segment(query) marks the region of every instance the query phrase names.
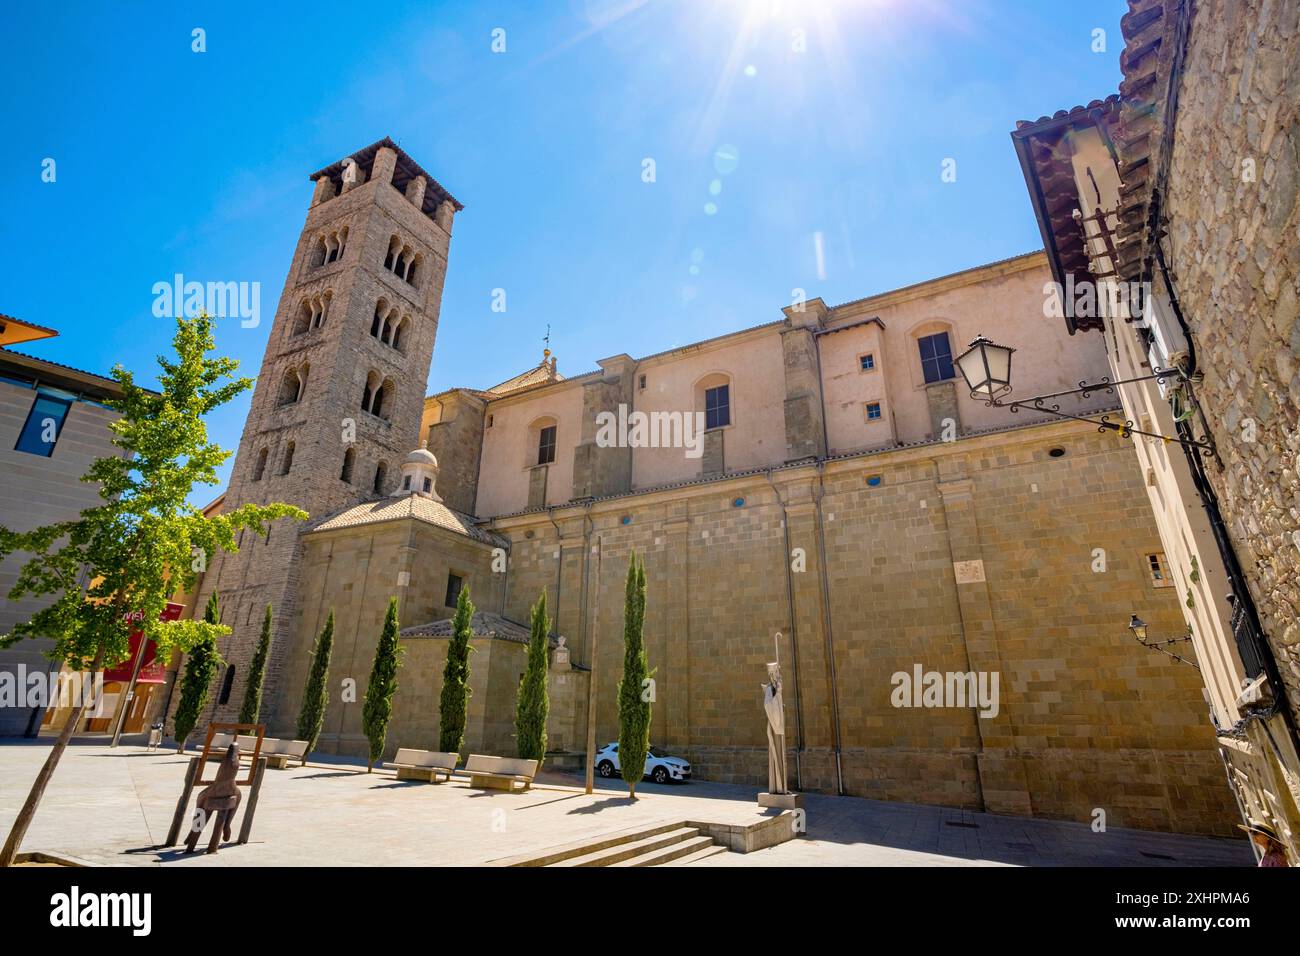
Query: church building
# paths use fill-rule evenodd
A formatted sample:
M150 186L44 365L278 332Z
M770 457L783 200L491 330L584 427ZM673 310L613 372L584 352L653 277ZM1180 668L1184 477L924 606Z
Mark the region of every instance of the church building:
M1041 250L834 306L816 298L785 305L754 326L643 357L614 352L590 371L564 376L554 355L500 385L448 382L427 393L452 227L463 206L389 138L312 174L315 190L275 316L223 507L286 500L310 512L309 522L279 522L265 540L246 533L237 553L215 556L190 606L200 611L215 587L230 634L206 719L235 720L267 602L276 620L262 715L272 736L293 736L314 640L332 610L337 621L322 751L362 756L361 699L389 598L398 598L405 652L387 745L436 749L441 677L456 595L467 586L476 607L467 751L514 756L514 696L524 664L528 609L544 591L553 622L548 766L581 768L594 664L597 743L616 739L624 576L631 551L643 556L649 590L645 634L654 680L652 743L688 759L698 779L765 785L767 758L761 687L767 662L779 658L784 677L790 786L805 790L1071 820L1172 831L1229 834L1236 817L1196 669L1137 643L1126 625L1135 613L1157 634L1179 634L1184 621L1129 441L1086 422L989 406L971 397L953 361L978 334L1016 348L1016 396L1062 392L1110 374L1101 338L1073 341L1058 316L1047 257ZM1066 414L1107 414L1120 403L1107 389L1056 400Z

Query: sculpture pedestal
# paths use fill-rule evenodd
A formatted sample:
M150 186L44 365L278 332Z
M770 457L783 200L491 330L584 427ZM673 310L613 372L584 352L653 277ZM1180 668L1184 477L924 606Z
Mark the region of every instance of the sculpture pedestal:
M774 794L765 792L758 793L757 801L760 807L785 809L791 810L803 808L803 793Z

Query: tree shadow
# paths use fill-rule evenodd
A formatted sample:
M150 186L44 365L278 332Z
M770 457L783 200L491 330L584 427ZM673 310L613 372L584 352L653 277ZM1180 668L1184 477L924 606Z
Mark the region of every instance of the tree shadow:
M544 806L559 802L576 799L585 796L585 794L571 794L564 796L519 808L520 809L531 809L529 808Z
M632 799L629 795L622 797L608 797L583 807L577 807L567 812L571 814L591 814L598 813L603 810L621 806L635 806L640 801Z
M291 777L294 782L326 778L345 777L352 777L358 774L353 771L341 771L337 772L325 772Z

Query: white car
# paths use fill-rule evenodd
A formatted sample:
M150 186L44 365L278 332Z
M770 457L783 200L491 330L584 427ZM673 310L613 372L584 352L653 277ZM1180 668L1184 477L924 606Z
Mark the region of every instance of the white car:
M666 783L671 780L676 781L685 781L690 779L691 767L685 760L665 753L652 746L647 751L644 776L658 783ZM612 742L597 750L595 757L595 770L602 778L611 778L620 774L620 768L618 752L619 746L617 742Z

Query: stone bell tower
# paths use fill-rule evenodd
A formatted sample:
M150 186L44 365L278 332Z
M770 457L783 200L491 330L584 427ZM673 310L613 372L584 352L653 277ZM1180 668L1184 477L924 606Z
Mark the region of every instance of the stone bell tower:
M299 534L330 514L394 489L405 454L417 445L427 377L435 341L453 217L463 207L391 139L385 138L311 175L316 186L275 315L222 510L227 512L245 503L289 502L310 514L308 522L279 521L266 540L244 531L239 553L216 556L195 600L199 613L214 588L219 590L223 622L234 630L220 648L234 674L218 673L203 721L236 719L267 602L274 607L275 635L264 684L262 716L275 712L281 664L297 606Z

